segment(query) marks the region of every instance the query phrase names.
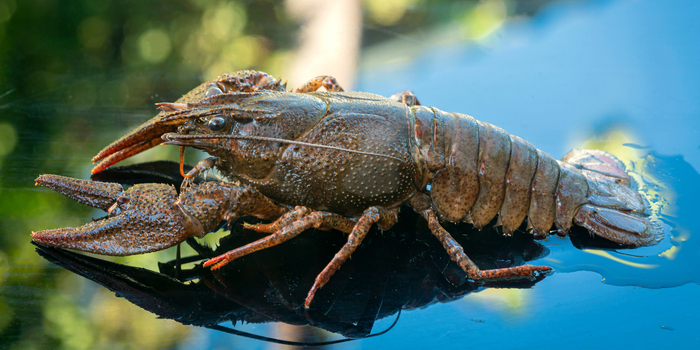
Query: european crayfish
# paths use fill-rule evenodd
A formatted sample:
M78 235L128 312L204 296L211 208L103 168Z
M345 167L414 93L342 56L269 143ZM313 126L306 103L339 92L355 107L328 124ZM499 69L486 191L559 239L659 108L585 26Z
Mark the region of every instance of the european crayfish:
M439 222L468 222L480 229L497 217L503 233L510 236L525 220L529 231L541 236L555 232L566 234L574 224L585 228L592 234L631 248L655 243L660 235L658 226L647 218L647 205L620 161L602 150L573 150L559 161L497 127L462 114L449 113L421 105L409 91L388 98L366 92L344 92L331 76L319 77L290 93L279 80L261 72L243 71L206 82L173 103L160 103L160 114L104 149L95 158L94 173L159 143L202 149L211 155L185 175L190 178L214 166L227 178L227 182L183 183L179 197L172 186L153 184L137 185L125 190L119 185L47 175L40 176L36 181L87 205L107 210L109 218L78 227L33 232L33 240L46 245L110 255L130 255L168 248L194 236L200 237L228 222L247 215L275 221L246 227L271 235L204 262L215 270L240 257L284 242L310 228L333 229L349 234L347 242L318 276L305 301L307 309L318 291L359 245L374 223L383 231L395 225L400 205L408 204L424 218L449 255L473 281L532 278L551 268L529 265L481 271Z

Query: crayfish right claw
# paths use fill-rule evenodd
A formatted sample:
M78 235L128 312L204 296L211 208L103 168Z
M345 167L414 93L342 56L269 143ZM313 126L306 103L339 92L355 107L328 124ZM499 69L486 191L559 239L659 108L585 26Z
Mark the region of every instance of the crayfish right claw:
M223 74L217 78L200 85L172 103L165 102L157 104L161 112L156 116L109 145L102 150L92 159L93 163L97 163L91 171L92 174L96 174L112 165L165 142L161 137L165 134L177 131L191 116L186 115L192 103L200 102L213 94L219 94L233 92L253 92L262 90L273 91L285 91L285 86L277 79L263 72L246 70L228 74ZM170 117L170 113L183 114L175 118Z
M118 184L76 179L54 175L43 175L36 179L36 184L45 186L87 205L108 211L108 217L101 220L94 221L77 228L63 228L33 232L32 239L38 243L55 247L108 255L129 255L161 250L177 244L190 237L202 234L201 224L196 219L182 211L176 202L178 197L173 186L160 184L138 184L125 191Z

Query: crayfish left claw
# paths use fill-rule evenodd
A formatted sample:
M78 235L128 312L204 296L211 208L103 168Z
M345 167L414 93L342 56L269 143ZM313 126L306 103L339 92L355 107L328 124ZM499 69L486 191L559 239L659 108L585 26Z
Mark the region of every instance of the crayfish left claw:
M46 174L48 175L40 175L35 181L35 185L39 185L47 187L66 196L83 204L102 209L106 211L113 205L115 200L123 191L122 185L112 183L108 183L77 179L54 175Z
M161 137L167 133L176 132L188 119L187 117L179 118L171 118L170 113L186 113L191 103L196 103L216 95L234 92L279 91L285 91L285 85L279 80L263 72L245 70L229 74L223 74L217 78L202 84L172 103L165 102L157 104L161 112L153 118L112 143L99 152L92 160L96 164L91 171L92 175L98 173L114 164L154 147L164 142ZM331 81L326 84L335 83Z
M161 250L175 245L190 237L203 235L201 224L197 219L185 213L177 203L178 197L174 187L162 184L138 184L125 191L117 184L75 179L54 175L42 175L36 181L37 185L43 185L87 205L108 211L108 218L91 222L78 228L64 228L32 232L32 239L38 243L55 247L108 255L131 255Z
M154 147L162 143L161 135L170 132L174 132L182 123L181 121L162 123L163 111L160 114L140 126L106 147L101 151L92 159L93 163L97 163L91 171L92 174L96 174L112 165L139 153Z

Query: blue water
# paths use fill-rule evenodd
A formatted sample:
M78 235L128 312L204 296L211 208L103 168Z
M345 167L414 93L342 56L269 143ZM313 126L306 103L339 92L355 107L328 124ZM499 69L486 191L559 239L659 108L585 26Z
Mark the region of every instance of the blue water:
M700 24L697 20L700 3L692 1L657 2L651 1L597 1L589 3L573 3L553 4L527 23L507 26L496 38L482 45L460 44L430 47L424 54L411 58L408 64L394 63L366 68L361 73L357 89L387 95L407 89L413 90L421 102L444 110L465 113L499 126L526 139L556 157L561 157L585 137L613 123L623 125L639 137L638 143L652 148L659 154L680 155L696 169L700 169L700 69L697 62L700 55Z
M362 348L405 346L417 348L589 348L593 347L688 348L700 346L700 285L700 274L695 267L700 256L696 221L700 191L700 69L700 21L700 3L692 1L657 2L649 1L599 1L590 3L555 4L526 24L509 24L493 39L481 44L455 44L432 47L405 63L366 67L360 75L358 90L387 95L410 88L423 104L467 114L499 126L527 140L557 158L586 141L592 140L610 151L637 155L626 162L638 173L641 186L662 193L666 198L652 198L666 237L656 246L635 250L612 252L572 249L568 240L551 238L545 242L551 254L541 261L558 271L528 291L487 290L446 305L405 313L391 336L364 340ZM609 136L617 130L627 134L627 140Z

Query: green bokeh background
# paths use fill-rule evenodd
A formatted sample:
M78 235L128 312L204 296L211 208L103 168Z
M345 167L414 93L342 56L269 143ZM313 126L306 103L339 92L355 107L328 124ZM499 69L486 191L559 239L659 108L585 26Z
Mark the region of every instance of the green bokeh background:
M33 186L33 179L42 172L84 178L89 177L90 159L100 148L153 115L155 102L173 100L196 85L225 71L255 68L283 78L298 41L297 35L302 21L291 16L282 1L118 1L0 0L0 348L25 349L169 348L186 340L194 330L172 321L163 321L83 279L53 266L37 256L28 236L32 230L79 225L102 214L63 197ZM362 49L399 37L443 26L461 27L459 40L478 40L507 20L528 18L549 1L468 1L457 3L434 0L363 0ZM172 250L116 260L129 264L153 268L157 262L173 257ZM175 159L176 148L162 147L134 160Z

